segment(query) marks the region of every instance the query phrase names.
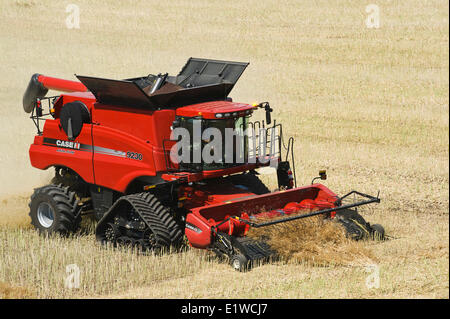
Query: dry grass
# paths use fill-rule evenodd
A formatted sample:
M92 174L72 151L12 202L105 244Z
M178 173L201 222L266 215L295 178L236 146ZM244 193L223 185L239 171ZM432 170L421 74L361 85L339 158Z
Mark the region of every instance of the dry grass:
M449 120L449 35L448 1L440 0L379 1L381 24L380 29L367 29L363 23L366 18L365 3L353 0L287 1L264 1L174 0L169 4L159 1L100 1L76 0L81 12L80 29L66 29L65 24L67 2L16 0L0 2L0 75L0 146L0 281L9 287L26 287L39 298L80 297L86 296L172 298L204 297L295 298L449 298ZM367 221L384 224L386 231L399 239L381 243L371 242L364 244L380 268L380 289L368 289L365 284L367 275L365 265L328 265L321 267L300 263L279 263L260 266L246 274L236 274L226 265L210 261L199 251L156 257L145 257L99 248L92 235L66 239L41 239L28 226L27 200L34 187L47 183L52 172L33 169L28 160L28 148L35 133L34 126L22 109L22 95L31 75L36 72L71 79L74 73L111 78L124 78L158 72L176 73L189 56L252 62L232 93L233 100L245 102L269 100L274 108L274 118L283 123L283 132L295 137L296 168L299 185L308 184L319 169L328 169L327 186L340 195L354 188L369 194L381 190L382 203L362 212ZM80 265L82 284L79 290L64 289L65 267L74 263ZM277 185L273 175L263 177L272 190Z
M376 259L373 254L367 247L367 242L357 242L346 237L344 228L337 223L326 220L321 217L317 216L310 218L297 220L287 223L283 223L268 227L251 229L248 235L254 238L266 240L269 244L280 256L284 261L296 262L314 266L345 265L366 264L375 263Z
M162 256L139 254L130 250L108 248L97 244L93 235L80 235L69 238L44 238L31 229L12 229L8 227L0 227L0 281L30 288L41 298L66 298L109 293L119 291L170 279L184 277L196 271L201 271L206 267L211 266L211 262L204 252L196 250L178 253L167 253ZM75 264L80 270L80 287L70 289L66 284L66 279L73 272L65 267Z

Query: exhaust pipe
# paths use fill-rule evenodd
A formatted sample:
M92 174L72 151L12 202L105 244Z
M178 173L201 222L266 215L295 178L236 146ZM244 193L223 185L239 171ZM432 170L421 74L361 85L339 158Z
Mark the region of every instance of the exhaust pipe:
M65 92L84 92L88 90L83 84L79 82L50 77L38 74L34 74L31 78L23 97L23 107L25 112L28 113L32 112L36 98L43 98L47 94L48 90L53 90Z

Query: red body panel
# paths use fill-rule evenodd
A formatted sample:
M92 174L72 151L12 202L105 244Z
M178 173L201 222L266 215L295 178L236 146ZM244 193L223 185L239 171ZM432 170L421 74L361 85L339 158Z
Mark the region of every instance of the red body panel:
M191 246L198 248L202 248L204 249L209 247L212 241L212 236L211 225L202 217L191 213L186 216L186 224L185 233L188 239Z
M80 148L70 145L57 147L58 141L67 141L67 137L64 131L59 127L59 120L46 120L42 136L36 136L34 144L30 145L29 154L32 166L41 169L46 169L52 166L64 166L70 168L79 174L82 179L89 183L95 183L94 178L92 162L93 153L90 149L81 147L81 145L92 146L91 124L84 125L80 134L74 143L80 144Z
M56 119L59 118L60 112L63 105L74 101L81 101L85 104L89 111L90 112L92 112L93 106L95 102L96 102L95 97L91 92L78 92L74 93L70 93L62 95L60 95L58 99L55 103L53 107L54 109L54 116Z
M94 167L96 184L112 189L123 192L131 181L140 176L154 176L155 172L152 149L151 145L146 144L145 141L136 138L129 134L118 131L108 127L93 125L94 147ZM137 158L131 158L126 155L131 153L139 154Z
M162 141L170 137L170 124L174 119L174 110L151 111L136 109L124 109L119 107L95 104L92 114L93 126L94 156L94 168L97 184L106 187L119 191L124 192L129 183L139 176L155 176L157 172L166 170ZM131 158L128 154L134 154Z

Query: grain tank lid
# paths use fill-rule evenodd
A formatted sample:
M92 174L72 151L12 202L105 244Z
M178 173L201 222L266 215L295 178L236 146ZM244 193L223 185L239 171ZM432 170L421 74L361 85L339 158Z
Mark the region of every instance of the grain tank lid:
M215 100L225 100L233 85L229 83L223 83L186 88L165 90L165 87L148 96L139 85L132 81L107 79L76 75L77 77L92 93L96 98L97 102L108 105L115 105L127 107L133 107L149 109L167 108L178 107L190 104L198 103Z
M104 104L153 109L179 107L186 105L217 100L225 100L231 91L245 69L249 63L223 61L194 58L190 58L180 72L176 77L168 76L165 81L159 89L152 93L145 91L147 85L158 77L151 75L145 77L122 80L118 80L76 75L86 88L93 93L99 103Z
M149 99L149 98L135 82L124 80L117 80L85 76L75 75L94 95L97 101L103 104L127 106L132 106L142 108L154 108L155 106Z
M177 75L175 84L186 88L213 85L225 83L230 85L230 91L245 70L249 63L216 60L197 58L191 58L187 62L178 75Z

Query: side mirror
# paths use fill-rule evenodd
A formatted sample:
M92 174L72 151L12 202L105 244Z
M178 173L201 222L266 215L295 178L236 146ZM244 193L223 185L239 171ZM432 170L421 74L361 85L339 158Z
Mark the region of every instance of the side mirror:
M269 103L266 103L264 109L265 107L266 117L266 124L269 125L271 124L271 112L274 110L270 107Z
M319 176L321 180L325 180L327 179L326 170L320 170L319 172Z
M270 107L269 102L263 102L258 104L257 103L253 103L252 106L255 108L264 108L266 113L266 124L269 125L271 124L271 115L270 113L274 110Z
M324 180L326 180L327 179L326 170L320 170L319 172L319 176L314 178L313 179L311 183L312 184L314 184L315 180L319 179Z

